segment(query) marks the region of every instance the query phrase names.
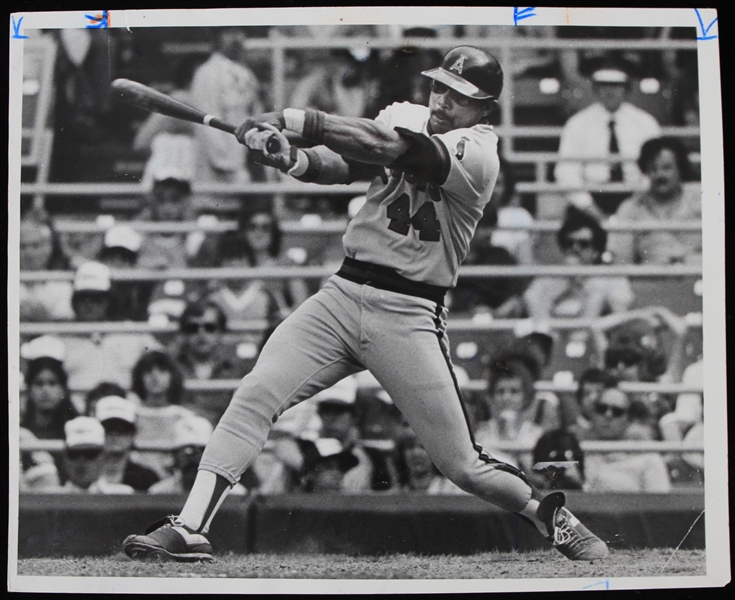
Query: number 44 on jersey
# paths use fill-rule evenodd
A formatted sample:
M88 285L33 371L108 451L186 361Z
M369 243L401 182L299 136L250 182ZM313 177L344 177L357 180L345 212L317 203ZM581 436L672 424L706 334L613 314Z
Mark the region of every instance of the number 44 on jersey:
M387 216L390 220L389 229L404 236L408 235L409 229L412 227L419 231L419 239L423 241L436 242L440 241L441 228L432 202L423 203L414 215L410 216L410 198L408 194L403 193L387 207Z

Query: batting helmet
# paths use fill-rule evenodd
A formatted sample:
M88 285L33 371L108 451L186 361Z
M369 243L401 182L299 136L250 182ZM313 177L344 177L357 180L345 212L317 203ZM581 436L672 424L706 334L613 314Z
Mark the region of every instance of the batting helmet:
M503 71L496 58L486 52L471 46L459 46L449 51L444 58L441 66L421 73L423 75L436 80L448 86L463 95L480 100L491 99L498 100L503 86Z

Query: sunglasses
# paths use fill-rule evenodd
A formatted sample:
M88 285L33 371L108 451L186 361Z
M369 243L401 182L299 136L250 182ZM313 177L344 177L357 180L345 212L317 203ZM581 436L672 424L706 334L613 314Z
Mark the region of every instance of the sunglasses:
M256 222L252 222L247 225L247 230L251 230L270 231L272 227L272 224L263 222L260 223Z
M619 418L627 414L627 409L621 407L598 402L593 406L595 413L601 416L611 416L614 418Z
M576 247L582 250L587 250L592 248L593 244L592 240L567 238L563 243L563 248L566 250L573 249L571 248Z
M136 430L135 425L125 421L123 421L113 418L102 423L106 433L113 434L134 434Z
M217 323L186 323L182 325L182 331L187 334L196 334L202 329L208 333L213 333L217 332L219 328Z
M99 457L102 453L102 449L89 449L75 450L67 449L66 454L68 459L74 461L82 459L87 460L93 460Z
M617 368L621 362L626 367L632 367L639 364L642 359L641 355L633 351L609 351L605 357L605 362L606 368L610 369Z
M430 86L432 92L438 95L443 95L447 92L449 92L451 98L454 103L460 106L467 106L472 99L463 95L450 88L446 85L436 80L432 80Z

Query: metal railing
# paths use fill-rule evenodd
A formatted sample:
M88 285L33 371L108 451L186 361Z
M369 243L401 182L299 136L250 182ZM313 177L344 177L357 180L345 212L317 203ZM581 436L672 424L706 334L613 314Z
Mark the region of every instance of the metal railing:
M65 335L73 335L125 333L173 334L179 331L178 323L135 322L129 321L94 322L58 321L54 322L19 322L19 333L23 336L50 334ZM514 331L518 324L528 319L494 319L488 322L469 318L449 318L448 323L449 334L454 333ZM552 318L544 321L554 331L563 331L588 329L594 325L595 320L588 318ZM227 334L264 332L271 324L264 320L232 320L228 324ZM693 329L702 327L701 313L693 313L686 318L687 326Z
M622 276L636 278L663 278L702 277L701 265L677 265L545 265L484 266L470 265L460 267L459 273L460 277L471 279L494 277L535 277L539 276L556 277L609 277ZM334 275L334 268L327 266L304 266L280 267L219 268L182 268L158 270L140 269L111 269L111 280L116 281L164 281L174 279L185 281L212 280L272 280L299 279L322 279ZM25 283L55 281L73 281L74 271L21 271L18 280Z
M646 441L588 441L579 442L584 453L591 454L605 454L615 452L638 453L648 453L652 452L681 454L693 452L704 452L704 445L678 442ZM23 442L20 446L20 451L43 451L56 453L63 452L65 446L63 440L35 440ZM515 454L530 453L533 449L533 445L504 442L499 442L493 445L493 450ZM175 448L169 443L145 442L134 446L134 450L145 452L171 452ZM370 440L363 440L366 446L370 446ZM376 447L385 446L378 443Z
M120 220L113 223L115 225L123 224L141 233L187 233L195 231L218 233L237 230L237 222L233 220L213 220L178 222L126 221ZM689 221L633 221L601 224L609 232L641 232L664 231L702 233L702 222L697 220ZM341 235L346 231L347 220L327 220L314 225L297 221L283 221L278 225L284 234L314 235ZM96 222L67 219L54 219L54 229L60 233L96 233L103 234L112 226ZM511 231L549 232L556 233L563 223L558 220L533 221L527 225L510 227L494 226L494 231L506 230Z
M357 182L350 184L324 185L300 182L294 179L277 182L253 182L241 185L210 183L192 183L192 194L212 194L226 196L242 196L272 194L312 195L365 195L370 184L366 182ZM114 196L136 197L144 195L150 191L140 183L22 183L20 189L21 195L74 196L81 198L87 197ZM645 188L624 183L589 183L571 186L542 181L536 182L518 182L515 189L520 193L551 193L560 195L581 191L596 192L633 193L641 191Z

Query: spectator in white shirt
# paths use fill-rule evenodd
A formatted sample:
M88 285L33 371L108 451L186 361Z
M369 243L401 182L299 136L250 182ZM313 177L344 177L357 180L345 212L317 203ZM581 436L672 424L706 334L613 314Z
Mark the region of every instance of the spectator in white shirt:
M625 183L635 187L640 184L642 176L635 162L644 142L661 134L659 124L652 115L626 101L630 83L629 75L622 66L612 63L603 63L592 73L593 89L598 100L570 118L564 126L560 139L559 160L555 172L557 183L566 186L582 186L587 184ZM613 214L627 194L578 191L569 193L568 200L577 207L591 211L600 216Z
M147 350L160 347L156 339L148 333L103 333L95 332L91 334L70 335L62 337L66 348L66 356L64 364L68 373L70 390L88 390L104 381L113 382L126 388L130 382L130 373L138 358ZM78 268L74 282L74 293L72 301L77 320L84 322L105 322L108 318L108 312L111 299L111 287L110 270L106 265L96 262L87 262ZM83 395L78 394L71 399L81 408L84 402Z

